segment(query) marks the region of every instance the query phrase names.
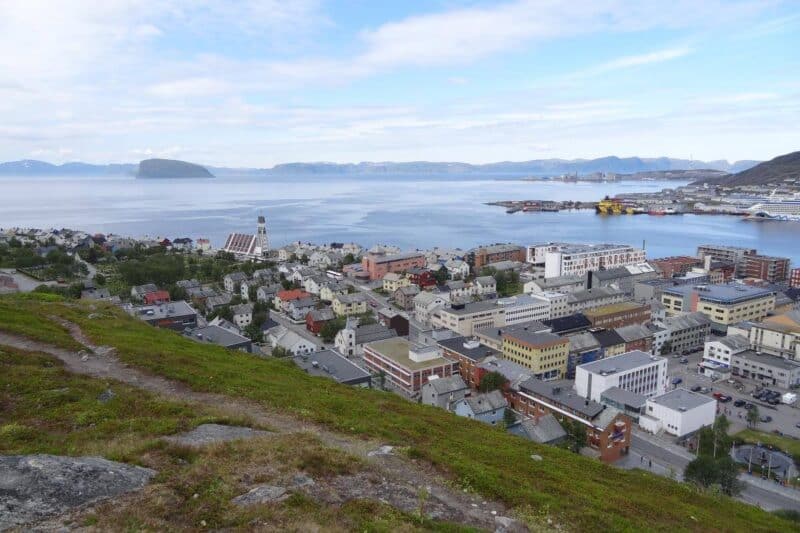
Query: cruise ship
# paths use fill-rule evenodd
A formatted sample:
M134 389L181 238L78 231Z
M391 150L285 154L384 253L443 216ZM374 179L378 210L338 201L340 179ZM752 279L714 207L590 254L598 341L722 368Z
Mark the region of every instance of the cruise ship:
M792 221L800 221L800 196L794 194L794 198L778 198L774 196L759 202L748 209L750 213L749 218Z

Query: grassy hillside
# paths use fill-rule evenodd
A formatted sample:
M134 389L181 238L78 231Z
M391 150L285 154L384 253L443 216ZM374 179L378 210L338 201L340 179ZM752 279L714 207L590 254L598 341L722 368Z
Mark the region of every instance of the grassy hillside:
M20 332L38 339L67 346L73 341L48 318L58 315L76 323L98 344L116 346L121 360L146 371L180 381L197 390L214 392L252 400L269 408L277 409L324 425L340 432L407 447L410 456L429 463L451 478L454 484L579 530L742 531L778 531L792 528L787 522L755 508L726 498L703 495L688 486L642 472L622 471L559 449L537 445L476 422L464 420L441 410L412 403L391 394L341 386L329 380L309 377L286 361L268 360L196 343L168 331L157 330L128 317L115 308L97 305L92 309L77 304L6 297L0 299L0 328ZM543 461L530 460L533 453L543 456Z

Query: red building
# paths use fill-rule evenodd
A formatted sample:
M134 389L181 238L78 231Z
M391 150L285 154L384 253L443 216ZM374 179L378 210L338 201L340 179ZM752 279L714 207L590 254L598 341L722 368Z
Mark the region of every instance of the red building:
M406 394L412 397L417 395L424 384L434 375L443 378L458 374L458 362L442 357L438 348L431 346L416 345L401 337L396 337L364 344L364 362L368 370L373 373L381 373L392 383Z
M171 301L170 296L168 291L163 290L160 290L147 293L143 296L143 300L144 304L149 305L159 304L169 302Z
M421 268L425 266L426 262L425 256L421 253L415 252L391 255L377 254L368 254L362 258L362 268L368 275L370 280L382 279L386 273L393 272L405 272L415 268Z
M437 285L437 282L433 274L430 270L421 268L411 268L407 273L412 284L419 286L423 290Z
M321 332L322 327L327 323L335 318L335 315L329 307L324 309L314 310L309 312L306 316L306 326L309 331L317 335Z
M502 354L496 350L485 346L467 337L455 337L455 338L440 340L438 344L442 349L442 353L445 358L459 362L459 371L464 382L473 389L477 389L484 374L489 371L478 366L489 357L502 357Z
M663 277L669 279L678 276L686 275L693 267L699 267L703 266L703 261L697 257L685 256L673 256L649 260L648 262L660 271Z
M526 249L520 246L511 244L493 244L495 245L483 246L470 250L466 256L466 260L475 271L479 271L483 267L489 264L504 261L513 261L524 262L526 259Z
M789 278L789 265L790 261L788 258L757 255L748 255L743 258L742 273L743 277L759 279L772 283L784 282Z

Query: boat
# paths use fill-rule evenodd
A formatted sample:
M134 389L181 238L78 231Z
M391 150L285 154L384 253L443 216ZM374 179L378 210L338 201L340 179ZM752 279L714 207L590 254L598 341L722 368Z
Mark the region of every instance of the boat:
M632 203L623 201L619 199L606 197L606 198L598 202L596 206L596 211L598 214L611 215L636 214L642 214L646 212L645 209Z
M770 197L755 204L748 209L749 214L748 218L757 219L788 221L800 221L800 195L796 194L791 198L782 198L775 196L774 192Z

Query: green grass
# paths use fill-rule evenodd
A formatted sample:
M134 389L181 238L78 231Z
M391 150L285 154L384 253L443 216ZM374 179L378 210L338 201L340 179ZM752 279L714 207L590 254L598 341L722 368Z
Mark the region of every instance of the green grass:
M194 389L250 399L269 407L326 425L340 432L407 447L411 456L430 463L452 479L454 485L473 490L539 517L544 515L575 530L636 531L646 530L695 531L788 531L792 525L776 516L726 498L701 494L685 485L639 471L628 472L555 448L537 445L474 421L456 420L451 413L409 402L389 393L345 387L323 378L312 378L286 362L264 359L193 342L169 331L156 330L110 307L102 309L102 318L87 319L89 311L80 306L53 302L36 303L42 310L30 309L38 322L27 327L36 336L37 323L47 329L48 315L58 315L78 323L97 344L114 345L125 362L156 374L186 383ZM5 302L0 297L0 330L3 305L14 307L14 297ZM540 463L529 458L533 452L544 457Z
M782 436L750 429L747 429L735 434L734 438L750 443L756 443L769 444L791 455L800 461L800 440L794 439L790 437Z

